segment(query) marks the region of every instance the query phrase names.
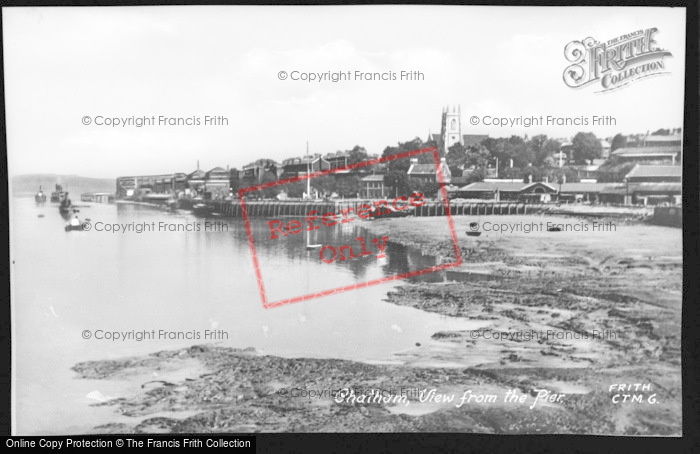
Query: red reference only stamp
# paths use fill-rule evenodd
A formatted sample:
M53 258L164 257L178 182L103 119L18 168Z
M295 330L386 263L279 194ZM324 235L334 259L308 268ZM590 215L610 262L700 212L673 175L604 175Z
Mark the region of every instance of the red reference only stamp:
M439 155L435 146L335 168L311 172L311 168L303 175L241 188L238 193L247 233L255 275L263 307L270 308L367 287L401 279L432 273L461 265L462 260L442 174ZM311 235L333 230L360 227L362 221L416 212L430 202L422 192L415 190L399 195L398 182L394 190L396 196L377 199L363 198L354 203L338 203L330 199L318 205L307 201L275 202L276 207L262 219L255 218L256 230L252 226L250 207L254 214L256 208L248 206L246 195L302 184L310 185L310 179L340 177L353 173L364 175L371 166L386 166L393 161L412 158L421 156L428 157L429 162L434 160L435 178L439 188L437 195L444 207L445 217L455 252L456 261L353 283L337 286L270 301L262 275L265 261L261 261L253 230L258 231L258 240L272 247L288 247L304 249L319 263L328 266L373 256L378 260L387 258L387 247L390 240L388 234L375 239L360 235L350 241L345 240L339 244L330 240L316 244L308 244ZM307 240L291 243L303 238Z

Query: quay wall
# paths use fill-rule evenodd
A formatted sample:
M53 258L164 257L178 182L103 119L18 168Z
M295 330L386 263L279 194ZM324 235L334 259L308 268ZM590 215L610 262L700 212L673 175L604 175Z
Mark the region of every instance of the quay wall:
M680 221L666 219L669 215L654 216L654 207L640 207L597 205L566 205L514 202L490 202L458 201L449 201L450 211L453 216L514 215L545 215L637 220L650 220L654 222L653 218L664 219L658 224L679 225ZM337 213L350 207L356 212L361 204L374 204L374 200L361 200L277 201L273 200L263 201L250 200L246 202L248 217L265 217L306 216L311 210L317 210L320 216L327 212ZM210 207L212 212L231 218L243 218L242 205L237 201L194 201L190 199L179 199L178 204L179 209L191 210L196 203L204 203ZM442 201L427 200L424 205L416 208L413 215L422 217L429 216L445 216L447 211ZM166 203L161 203L150 201L141 205L162 206ZM672 211L680 219L681 208L677 207Z
M347 201L245 201L248 217L269 217L304 216L313 210L317 210L320 216L329 211L337 213L350 207L356 212L361 204L373 204L371 200L355 200ZM450 202L450 210L452 215L513 215L534 214L543 213L549 209L546 205L518 203L458 203ZM241 204L237 202L219 201L208 202L215 213L219 213L223 216L235 218L243 216ZM427 201L424 205L415 208L414 216L443 216L447 214L446 206L440 201ZM180 204L183 209L191 209L191 203Z

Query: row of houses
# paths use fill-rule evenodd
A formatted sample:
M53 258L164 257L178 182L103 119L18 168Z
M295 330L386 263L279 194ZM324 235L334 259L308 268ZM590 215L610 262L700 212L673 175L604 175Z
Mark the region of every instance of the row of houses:
M681 203L682 189L682 168L678 165L659 166L637 164L626 176L623 183L603 183L591 182L567 183L565 179L561 182L525 182L517 180L502 180L490 179L459 187L452 185L447 188L449 199L473 199L503 201L523 201L539 203L545 203L553 201L568 202L585 202L609 204L631 204L654 205L665 204L676 205Z
M337 152L322 156L317 154L287 159L281 163L268 159L259 159L245 166L241 170L216 167L208 171L198 169L188 174L182 173L118 177L116 183L116 199L145 196L152 193L209 199L230 198L238 188L305 175L311 173L344 168L349 165L347 152ZM359 192L353 195L367 198L384 197L389 192L384 183L384 176L388 170L386 163L382 163L351 170L340 170L333 173L334 178L358 177L360 184ZM451 173L443 158L439 164L419 164L417 159L412 159L407 174L409 179L422 182L438 182L438 169L442 172L443 180L446 184L451 182ZM368 157L373 160L376 155Z

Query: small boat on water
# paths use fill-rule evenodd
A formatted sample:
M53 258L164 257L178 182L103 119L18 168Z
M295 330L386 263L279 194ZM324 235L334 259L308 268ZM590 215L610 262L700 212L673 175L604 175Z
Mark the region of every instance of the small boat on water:
M50 202L53 203L60 203L63 198L63 196L64 192L62 187L59 183L55 185L55 190L51 194Z
M40 185L39 191L35 196L35 201L37 205L41 205L45 204L47 198L45 193L43 193L42 188Z
M557 232L562 231L562 228L558 226L551 226L547 228L547 231L553 232Z
M79 210L73 206L72 202L68 196L68 192L62 192L59 207L59 212L62 217L67 220L75 213L79 212Z
M66 224L64 228L66 232L72 231L74 230L79 231L83 230L83 224L79 219L77 215L68 222Z
M478 230L479 228L479 223L477 222L472 222L469 224L470 230L465 231L468 236L480 236L482 232Z
M406 217L414 214L416 208L409 206L399 210L388 204L386 205L382 205L380 208L373 205L371 206L371 210L369 214L369 219L386 218L393 218Z
M194 205L192 210L194 215L206 217L207 216L211 216L213 211L211 207L209 205L202 203L198 203Z

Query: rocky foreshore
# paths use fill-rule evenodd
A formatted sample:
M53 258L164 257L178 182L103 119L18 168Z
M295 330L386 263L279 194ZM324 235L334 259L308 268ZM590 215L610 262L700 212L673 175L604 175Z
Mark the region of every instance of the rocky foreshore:
M397 364L374 364L332 359L286 358L261 355L254 351L203 345L136 358L80 363L73 368L82 378L132 380L158 373L158 380L145 382L141 393L104 402L131 420L97 427L95 432L255 432L414 431L508 433L569 433L676 436L681 434L681 380L680 347L682 264L680 233L677 229L631 224L601 235L586 235L567 232L467 237L470 219L455 217L455 227L464 262L455 272L485 276L457 282L446 278L438 282L406 282L387 295L387 302L482 323L480 331L444 331L433 334L434 345L420 345L397 356ZM391 241L416 246L437 255L444 264L455 251L443 217L376 220L366 224L374 235L390 231ZM337 390L357 389L355 397L369 390L381 390L387 396L405 397L358 401ZM202 368L188 377L169 378L168 371L179 371L195 360ZM480 403L476 398L458 406L463 396L484 396ZM453 396L454 401L438 402L429 396ZM506 401L508 393L526 398ZM636 392L619 387L638 384ZM622 403L624 395L639 396Z

